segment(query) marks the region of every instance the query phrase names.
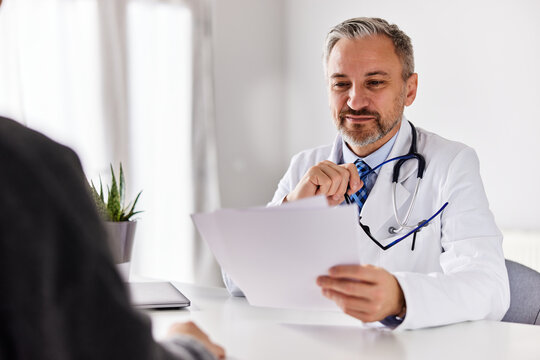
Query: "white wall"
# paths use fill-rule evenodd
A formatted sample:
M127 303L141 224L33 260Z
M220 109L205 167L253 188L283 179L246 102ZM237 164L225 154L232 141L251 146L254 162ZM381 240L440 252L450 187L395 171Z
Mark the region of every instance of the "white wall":
M452 139L461 141L475 148L480 158L483 178L493 211L501 228L540 230L540 219L535 205L540 199L540 188L537 184L540 173L540 76L540 23L535 19L540 12L540 2L523 0L474 1L467 0L443 1L411 0L407 1L325 0L256 1L231 0L215 2L214 28L216 41L216 91L222 206L236 206L262 204L269 200L292 155L303 149L331 142L335 133L329 114L321 62L322 45L327 31L341 20L356 16L379 16L396 23L412 37L416 55L416 67L420 80L417 100L406 112L407 116L418 125Z
M283 16L283 8L282 1L268 0L255 1L249 0L215 0L214 5L213 29L214 33L215 84L216 112L220 185L222 207L230 207L262 205L269 201L277 185L277 181L285 169L287 156L282 139L285 122L283 102L284 96L283 73L284 44L282 40Z

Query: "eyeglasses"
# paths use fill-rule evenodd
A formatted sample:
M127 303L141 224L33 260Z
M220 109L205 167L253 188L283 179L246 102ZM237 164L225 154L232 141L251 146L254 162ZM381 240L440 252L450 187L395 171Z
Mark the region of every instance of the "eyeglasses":
M416 235L421 229L429 224L429 222L439 215L446 207L450 203L446 202L438 211L429 218L418 223L418 225L411 230L406 234L393 241L385 246L372 235L368 226L361 223L361 215L358 220L359 224L362 229L371 240L383 250L387 250L400 242L411 235L413 235L413 240L411 248L411 251L414 251L415 247Z

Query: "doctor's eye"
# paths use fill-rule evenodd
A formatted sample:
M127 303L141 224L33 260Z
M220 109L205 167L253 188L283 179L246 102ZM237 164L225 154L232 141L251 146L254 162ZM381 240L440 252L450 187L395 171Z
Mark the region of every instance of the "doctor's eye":
M368 81L367 82L367 86L372 88L375 87L379 87L385 84L386 82L383 80L370 80Z
M338 89L347 87L351 84L347 82L337 82L333 84L333 87Z

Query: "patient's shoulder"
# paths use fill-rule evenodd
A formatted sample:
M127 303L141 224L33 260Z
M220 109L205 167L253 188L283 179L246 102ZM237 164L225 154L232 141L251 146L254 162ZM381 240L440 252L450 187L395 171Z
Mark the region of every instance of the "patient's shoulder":
M13 120L2 117L0 117L0 154L4 168L14 171L21 167L33 169L53 168L64 168L68 165L81 167L77 155L69 148L56 142L38 131L33 130Z

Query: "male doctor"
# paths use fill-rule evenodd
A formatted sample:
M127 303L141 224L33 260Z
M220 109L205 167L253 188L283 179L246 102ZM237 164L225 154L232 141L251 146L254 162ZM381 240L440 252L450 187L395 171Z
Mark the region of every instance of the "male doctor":
M480 176L478 159L473 149L413 126L403 115L404 107L413 104L417 93L418 74L414 73L413 51L410 38L396 26L377 18L354 18L335 26L327 36L324 57L330 108L338 133L334 144L304 151L293 157L289 168L281 180L270 206L322 194L326 196L330 205L340 205L347 199L358 206L365 235L360 240L360 264L338 264L316 280L324 296L332 300L346 313L365 322L379 321L390 328L413 329L481 319L501 320L510 305L509 284L501 245L502 238L489 207ZM417 158L406 160L402 165L393 188L394 161L377 168L383 161L411 153L420 154L425 160L425 167L419 187L415 190L422 165ZM412 233L392 246L393 241ZM419 226L432 217L428 224ZM407 217L413 199L414 203Z

